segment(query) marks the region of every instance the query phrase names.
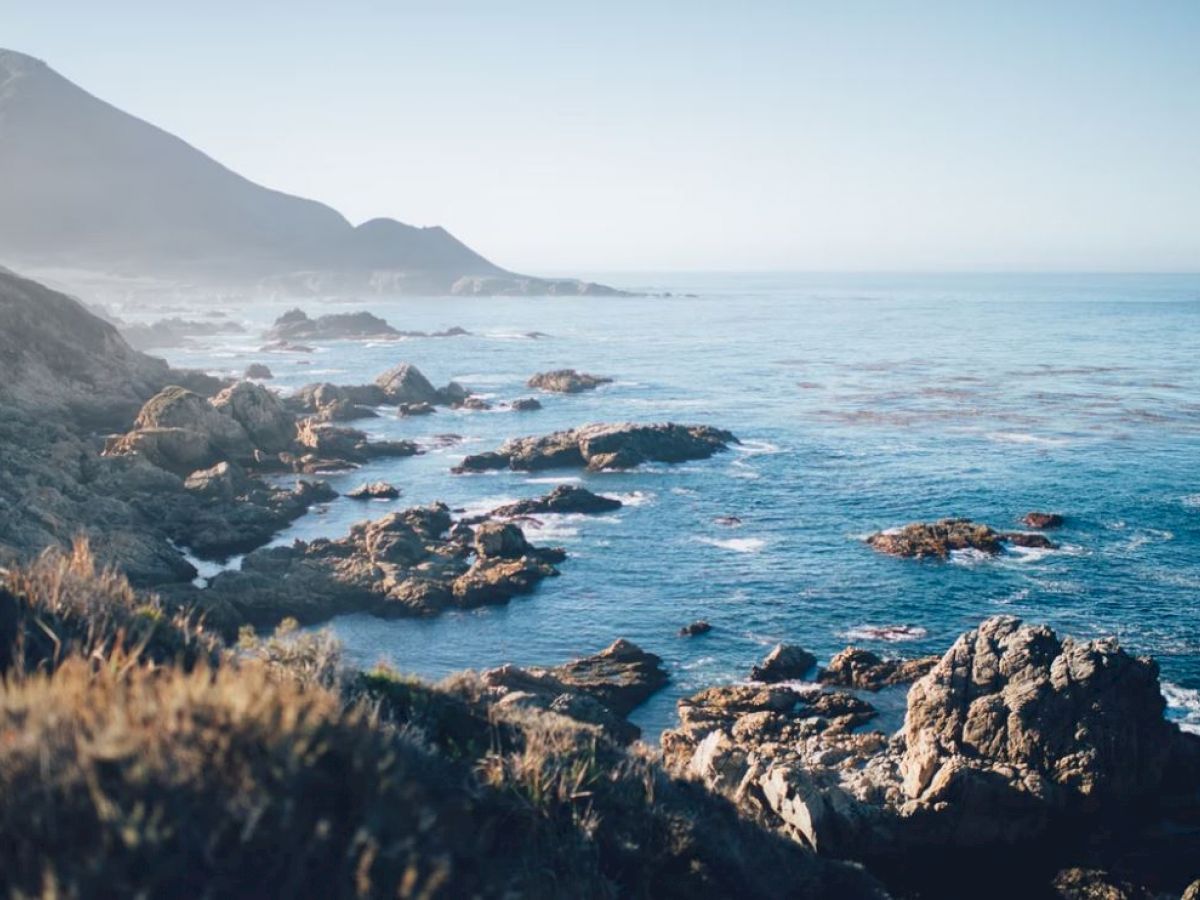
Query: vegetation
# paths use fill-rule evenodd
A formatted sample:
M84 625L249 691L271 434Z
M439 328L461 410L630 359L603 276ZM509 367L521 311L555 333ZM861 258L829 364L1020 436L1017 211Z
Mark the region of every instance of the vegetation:
M49 554L32 565L0 576L5 641L0 708L0 892L13 896L367 897L869 896L874 889L860 870L822 861L738 818L731 807L694 785L672 781L646 753L630 753L606 740L597 729L554 715L487 705L478 680L463 675L434 687L381 668L363 674L345 671L332 638L286 630L264 639L246 632L237 648L222 648L186 617L169 613L110 572L97 571L84 544L69 554Z

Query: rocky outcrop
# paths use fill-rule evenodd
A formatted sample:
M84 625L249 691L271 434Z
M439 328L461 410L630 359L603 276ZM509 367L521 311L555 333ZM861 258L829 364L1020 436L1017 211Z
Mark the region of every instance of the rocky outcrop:
M788 644L778 643L768 654L760 664L753 667L750 673L750 679L757 682L770 683L800 679L816 665L816 657L799 646Z
M680 628L678 635L681 637L693 637L706 634L712 630L712 625L705 620L697 620Z
M132 348L139 350L180 347L187 344L190 338L201 337L201 338L244 333L245 329L239 324L229 321L191 321L178 318L169 318L150 323L123 323L118 326L122 335Z
M706 426L687 426L670 423L651 425L625 423L589 425L540 437L517 438L504 443L498 451L468 456L454 471L460 473L476 472L507 468L522 471L532 471L552 468L585 466L592 471L631 468L646 462L672 463L709 458L738 440L730 432Z
M189 599L202 604L215 624L230 629L244 623L268 627L289 616L307 624L348 612L367 612L386 617L435 614L447 608L463 608L502 602L533 589L543 578L558 574L554 564L566 557L562 551L531 546L516 526L503 524L501 533L483 526L475 535L468 529L451 530L452 520L447 506L437 504L392 513L380 519L355 525L346 537L335 540L321 539L259 550L246 556L240 571L225 571L212 580L208 588Z
M297 428L296 440L299 450L297 457L287 459L296 471L309 472L351 468L377 458L402 457L415 455L421 451L412 441L371 441L365 432L345 426L334 425L310 418L301 420Z
M883 658L868 650L855 647L847 647L832 658L828 666L819 671L818 681L824 684L866 690L876 691L888 686L911 683L928 672L938 661L938 657L932 656L917 659Z
M947 559L952 551L972 550L996 556L1004 551L1005 544L1033 548L1054 549L1058 546L1042 535L1019 532L999 532L986 525L962 518L948 518L929 523L911 523L898 529L878 532L868 537L865 541L877 551L900 557Z
M562 369L537 374L531 377L527 383L528 387L548 392L573 394L595 389L601 385L611 383L613 379L579 372L573 369Z
M306 385L298 390L284 401L286 408L299 415L307 414L321 421L332 422L374 417L377 415L371 407L385 404L386 398L382 390L377 385L341 386L326 382Z
M402 403L397 408L397 415L401 417L412 417L433 414L436 410L432 404L425 402L417 403Z
M249 379L268 380L273 379L274 376L271 370L267 365L260 363L255 363L248 365L244 372L244 378Z
M388 482L378 481L380 482L365 483L347 493L347 497L353 499L394 499L400 496L400 491Z
M595 514L613 511L622 507L622 502L616 499L595 494L585 488L573 485L560 485L542 497L518 501L493 509L489 515L498 518L508 518L544 514Z
M301 309L295 308L278 317L271 328L264 333L264 338L273 341L290 341L343 340L398 337L400 333L384 320L366 311L322 315L313 320Z
M417 368L407 363L401 363L377 377L375 383L382 391L386 402L394 405L405 404L427 403L431 405L445 402L443 396Z
M513 411L519 412L534 411L542 409L542 403L535 398L520 398L510 402L507 407Z
M293 445L296 434L296 427L293 415L288 412L275 394L266 388L249 381L241 381L218 393L211 401L212 408L225 414L243 427L253 447L269 454L282 452Z
M1053 513L1038 512L1034 511L1026 514L1022 519L1022 523L1028 527L1038 529L1051 529L1061 527L1065 521L1061 514Z
M1011 617L996 617L967 633L909 690L904 730L894 736L863 729L876 715L871 705L843 691L738 685L708 690L679 703L680 727L663 733L664 758L675 771L699 779L729 797L756 819L820 851L858 858L886 872L901 864L906 877L946 884L947 875L932 865L952 848L968 849L977 863L993 852L995 861L1011 856L1013 845L1037 845L1038 853L1068 860L1081 844L1105 854L1104 843L1183 803L1200 815L1200 741L1166 721L1156 665L1128 655L1111 639L1084 642L1058 638L1048 627L1026 625Z
M623 639L619 639L599 653L552 668L523 668L509 665L483 672L481 677L488 690L489 699L504 705L547 710L598 726L619 742L628 743L640 737L640 729L627 721L625 716L668 682L669 678L660 658Z

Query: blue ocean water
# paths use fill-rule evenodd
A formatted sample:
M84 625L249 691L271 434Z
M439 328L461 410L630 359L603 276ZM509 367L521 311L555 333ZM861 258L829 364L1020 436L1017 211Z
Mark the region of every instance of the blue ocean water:
M536 371L570 366L616 379L593 394L542 397L543 411L445 412L411 420L385 415L354 424L383 439L460 435L461 443L329 478L343 492L366 480L387 479L403 489L402 505L435 501L475 511L574 481L627 501L622 511L597 517L547 517L530 539L568 549L561 576L507 605L421 620L386 621L356 614L332 622L352 660L368 666L378 660L427 677L504 663L549 664L594 651L623 636L664 657L673 682L632 717L653 737L673 720L675 700L707 685L741 679L775 641L797 642L824 659L850 642L904 655L941 650L985 616L1009 612L1084 637L1115 633L1128 648L1159 659L1173 716L1200 727L1200 276L661 275L597 277L630 289L672 293L669 298L351 298L302 304L309 313L369 309L401 329L468 328L470 337L318 345L312 355L261 354L257 334L201 341L165 354L173 363L236 373L255 360L269 363L281 390L320 380L361 384L400 360L414 363L438 385L453 379L496 401L531 395L523 382ZM708 461L619 473L449 474L463 454L495 447L509 436L546 433L591 421L703 422L734 430L743 445ZM1062 512L1061 550L928 563L891 559L864 546L863 535L915 520L958 514L1009 529L1030 509ZM343 534L354 521L395 507L340 499L294 524L279 540ZM265 303L228 311L256 331L286 307ZM908 642L891 644L871 637L870 626L911 625ZM706 637L678 638L678 627L702 617L715 627ZM741 518L740 528L715 523L724 515Z

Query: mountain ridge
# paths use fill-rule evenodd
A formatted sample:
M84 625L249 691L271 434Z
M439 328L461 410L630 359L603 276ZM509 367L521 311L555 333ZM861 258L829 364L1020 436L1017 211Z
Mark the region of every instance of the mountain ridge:
M374 218L356 226L329 205L256 184L182 139L87 92L38 59L0 47L0 206L9 214L0 218L0 259L28 273L81 272L123 280L146 277L169 283L296 291L300 293L384 289L401 293L618 293L611 289L571 279L544 279L508 272L470 248L440 226L418 227L390 218ZM54 280L73 290L83 286L76 275L60 275Z

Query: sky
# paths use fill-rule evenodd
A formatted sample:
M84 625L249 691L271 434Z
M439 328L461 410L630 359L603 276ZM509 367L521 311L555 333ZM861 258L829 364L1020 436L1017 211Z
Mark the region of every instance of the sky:
M929 2L793 2L448 0L192 2L0 0L0 46L37 56L94 94L187 140L253 181L331 204L354 222L385 215L418 225L439 224L505 268L542 273L691 270L880 271L1200 271L1200 0Z

